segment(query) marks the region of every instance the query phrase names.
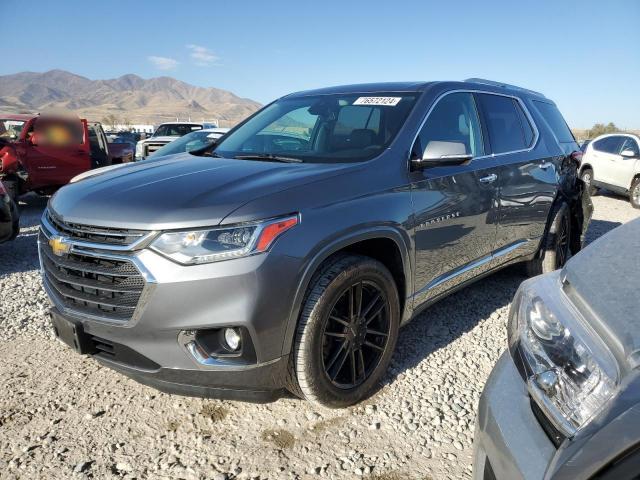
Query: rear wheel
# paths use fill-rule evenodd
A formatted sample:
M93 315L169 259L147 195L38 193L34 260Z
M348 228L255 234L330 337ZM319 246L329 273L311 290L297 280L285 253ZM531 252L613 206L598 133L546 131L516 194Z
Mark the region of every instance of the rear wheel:
M563 267L571 255L571 222L569 206L563 202L555 211L550 227L543 240L541 248L537 258L527 263L527 271L530 276L534 276L556 270Z
M598 190L598 188L593 185L593 170L591 169L584 169L581 175L581 179L585 184L588 190L590 195L592 195L592 196L596 194Z
M640 177L633 179L632 185L630 191L630 202L633 207L640 210Z
M329 262L312 281L306 297L298 327L291 361L290 378L290 388L292 392L312 402L328 407L337 408L349 406L365 398L377 383L388 367L397 339L400 313L398 292L392 275L384 265L374 259L358 255L346 255L337 257Z

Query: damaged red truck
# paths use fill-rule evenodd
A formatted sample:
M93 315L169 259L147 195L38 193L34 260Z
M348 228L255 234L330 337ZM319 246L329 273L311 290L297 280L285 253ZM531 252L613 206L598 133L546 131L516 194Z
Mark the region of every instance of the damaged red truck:
M84 119L62 116L53 116L22 114L13 115L0 115L0 178L12 197L33 191L39 194L50 194L70 181L74 176L91 169L111 164L106 137L99 123L91 123Z

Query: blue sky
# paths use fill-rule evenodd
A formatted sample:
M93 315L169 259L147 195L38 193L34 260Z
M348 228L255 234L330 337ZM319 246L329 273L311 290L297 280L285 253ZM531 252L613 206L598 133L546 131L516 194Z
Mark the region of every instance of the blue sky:
M456 80L474 76L499 80L541 91L558 103L572 128L590 127L593 123L613 121L622 127L640 129L640 0L593 1L589 0L536 0L531 2L478 0L394 2L349 0L293 1L107 1L40 1L0 0L0 15L4 39L0 74L61 68L93 79L112 78L131 72L146 78L165 74L193 84L223 88L264 103L292 91L337 84L399 80Z

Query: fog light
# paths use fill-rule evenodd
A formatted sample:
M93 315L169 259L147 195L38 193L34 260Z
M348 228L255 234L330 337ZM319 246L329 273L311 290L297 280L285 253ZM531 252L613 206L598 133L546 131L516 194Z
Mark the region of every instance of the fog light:
M224 335L225 341L227 345L231 351L235 351L239 349L241 342L241 338L240 334L236 329L232 328L226 328L224 331Z

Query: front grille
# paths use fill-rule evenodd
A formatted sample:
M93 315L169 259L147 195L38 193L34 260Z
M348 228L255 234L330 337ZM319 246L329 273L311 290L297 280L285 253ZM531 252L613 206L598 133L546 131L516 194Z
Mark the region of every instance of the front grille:
M45 236L40 232L40 249L44 280L57 300L69 310L83 314L87 314L112 320L125 322L132 318L146 284L143 276L134 264L126 259L113 259L76 251L63 256L58 256L54 254Z
M97 227L65 222L47 209L45 216L48 222L62 235L71 239L94 243L125 246L130 245L148 235L149 231L139 230Z

